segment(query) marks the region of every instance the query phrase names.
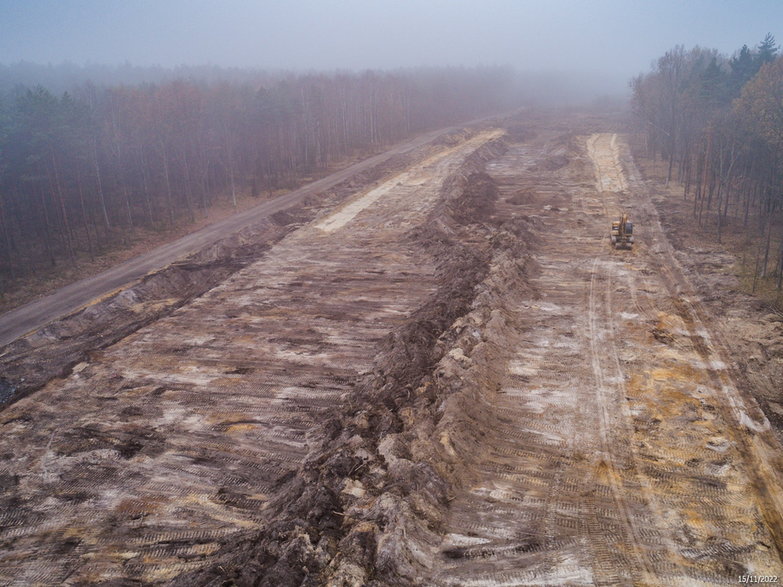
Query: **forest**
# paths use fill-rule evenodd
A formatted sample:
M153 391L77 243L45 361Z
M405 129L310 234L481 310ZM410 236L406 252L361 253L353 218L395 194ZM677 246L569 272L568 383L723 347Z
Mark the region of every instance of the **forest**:
M324 170L350 156L368 153L417 133L506 108L513 77L506 68L447 68L387 72L316 74L257 74L227 71L223 79L212 69L209 76L172 77L151 83L105 84L85 81L62 93L40 86L15 85L0 92L0 296L17 278L77 263L118 245L138 226L160 230L191 221L220 198L235 202L239 193L259 197L278 189L290 188L305 175Z
M667 181L677 181L684 185L684 197L692 199L694 222L713 233L720 243L729 228L742 234L742 244L752 259L749 264L753 291L764 284L780 292L783 285L783 61L773 36L768 34L754 49L744 46L729 57L714 50L697 47L690 50L677 46L658 59L651 71L632 80L632 107L639 131L644 134L648 155L664 159L667 167Z

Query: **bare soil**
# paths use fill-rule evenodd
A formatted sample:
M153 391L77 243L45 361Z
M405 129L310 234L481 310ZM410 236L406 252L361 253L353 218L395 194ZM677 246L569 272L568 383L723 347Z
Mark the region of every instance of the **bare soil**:
M0 348L0 408L40 388L54 377L65 377L72 367L82 362L93 352L106 347L144 326L155 322L218 284L243 267L259 259L271 245L312 218L327 211L362 187L370 186L383 178L393 176L431 151L427 145L408 153L395 155L296 205L267 217L141 278L138 283L112 290L71 313L50 323Z
M458 131L415 154L377 184L363 183L325 208L291 213L252 235L242 245L261 249L189 296L177 273L152 306L175 295L172 308L85 355L62 375L0 412L0 581L8 584L343 585L704 585L736 583L740 575L783 575L780 420L775 419L783 330L764 305L736 291L694 243L677 239L668 201L658 197L656 179L640 174L625 138L598 116L526 114L499 127ZM624 208L635 219L637 243L632 251L614 251L607 240L610 222ZM65 328L50 339L52 353L69 342ZM230 246L209 256L218 267L232 258Z
M206 210L198 209L192 222L182 218L173 226L157 230L140 227L127 231L117 230L114 243L91 259L88 254L83 254L73 264L63 260L58 267L38 270L34 275L28 275L4 282L0 297L0 314L49 294L69 284L98 274L113 266L148 252L161 245L203 228L228 217L250 209L262 202L286 192L286 190L271 191L265 191L255 197L245 193L237 194L235 207L229 194L223 194ZM328 175L359 161L362 157L351 157L320 171L313 176L303 176L292 182L290 190Z
M713 218L699 227L693 212L693 200L684 198L683 185L673 182L665 183L665 165L638 156L640 172L650 186L651 197L659 213L662 226L674 248L676 257L689 276L703 304L719 323L729 346L737 375L757 401L779 437L783 441L783 316L779 304L779 292L772 290L761 290L752 295L753 279L748 274L749 269L755 262L755 249L745 242L745 231L742 218L731 218L723 228L722 242L718 242Z

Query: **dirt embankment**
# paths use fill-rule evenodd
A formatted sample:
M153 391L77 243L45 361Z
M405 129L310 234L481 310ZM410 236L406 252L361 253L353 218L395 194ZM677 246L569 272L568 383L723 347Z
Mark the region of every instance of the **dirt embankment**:
M73 367L89 358L90 353L103 349L143 327L160 319L224 281L228 276L259 259L273 245L294 229L331 209L345 198L360 189L401 171L439 146L434 143L394 157L358 174L315 197L308 198L302 204L272 215L261 222L229 236L178 262L149 274L136 283L112 293L7 345L0 349L0 408L38 390L53 378L67 376ZM459 130L448 133L441 138L441 142L463 138L472 131Z
M503 328L503 313L494 298L498 293L523 287L527 262L523 255L526 230L524 221L500 222L492 218L498 188L483 171L484 163L506 149L503 143L495 140L474 153L443 185L443 198L423 227L407 234L438 260L438 290L408 321L383 341L372 373L359 385L346 406L334 411L311 442L314 448L296 476L288 481L266 508L275 517L262 535L244 537L225 545L213 564L194 575L182 576L175 584L219 584L227 580L240 584L256 584L260 576L264 585L335 584L410 584L430 566L441 539L442 521L455 485L460 482L465 455L456 445L467 441L478 429L463 416L476 401L479 382L484 386L493 374L487 357L493 353L493 340Z

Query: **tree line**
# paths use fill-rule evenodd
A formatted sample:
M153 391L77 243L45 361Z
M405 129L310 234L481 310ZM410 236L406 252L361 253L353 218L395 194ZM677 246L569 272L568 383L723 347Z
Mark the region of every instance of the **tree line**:
M632 80L632 106L635 117L644 135L649 156L662 158L667 164L667 181L674 179L684 184L684 196L693 198L693 215L700 226L712 227L719 243L729 223L742 228L755 254L753 264L753 290L761 280L772 280L779 291L783 285L783 61L773 36L769 33L754 49L744 46L728 58L715 50L697 47L690 50L677 46L658 59L651 71Z
M59 95L42 86L19 86L0 94L0 293L9 279L97 254L139 226L162 229L192 219L220 198L236 199L239 193L259 195L264 191L290 187L298 179L348 156L371 151L419 132L504 109L513 82L509 71L499 68L410 70L406 71L264 76L262 81L176 79L158 83L105 86L87 82Z

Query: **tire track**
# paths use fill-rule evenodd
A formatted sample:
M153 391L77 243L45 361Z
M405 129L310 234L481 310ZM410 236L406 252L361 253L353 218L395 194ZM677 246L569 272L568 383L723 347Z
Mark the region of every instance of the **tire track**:
M616 462L616 447L622 446L625 429L624 422L617 423L620 418L610 418L608 412L610 404L624 413L624 395L616 392L611 394L602 364L602 357L606 357L606 349L598 349L598 341L607 341L612 353L616 357L610 292L612 283L608 275L603 276L606 286L603 300L599 299L597 283L602 266L606 263L601 257L595 257L591 266L590 276L588 314L591 363L594 379L594 388L600 427L599 432L601 440L601 457L596 470L607 469L603 477L607 479L612 492L614 503L621 513L624 530L617 543L629 545L633 553L630 570L630 578L635 581L641 580L648 584L653 574L651 566L646 557L640 531L626 501L626 492L621 482L624 471L636 469L631 462L620 468ZM610 429L618 436L617 440L610 439ZM618 371L615 381L622 381L622 373ZM618 567L617 572L624 570ZM604 584L617 584L608 582Z

